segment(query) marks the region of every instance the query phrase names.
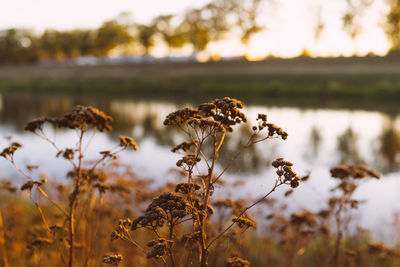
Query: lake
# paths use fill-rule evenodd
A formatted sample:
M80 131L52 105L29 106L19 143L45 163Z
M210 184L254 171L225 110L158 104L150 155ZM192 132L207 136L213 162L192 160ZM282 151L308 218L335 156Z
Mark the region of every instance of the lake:
M381 226L391 227L394 213L400 209L400 114L396 112L387 113L371 108L367 110L307 108L265 105L245 103L245 112L250 122L254 123L258 113L266 113L269 121L284 129L289 135L288 140L272 139L258 145L240 158L225 177L228 181L246 180L245 184L240 190L239 195L256 197L266 191L272 186L275 176L269 162L281 156L294 163L294 170L300 175L311 173L310 180L299 187L290 197L291 209L305 208L318 209L323 207L330 188L336 183L330 176L329 169L336 164L365 164L383 175L380 181L372 179L364 181L354 196L367 201L360 208L356 214L362 226L374 229L374 233L378 239L390 239L395 237L387 237ZM63 180L69 167L65 161L54 157L56 153L52 147L37 136L22 130L27 122L34 118L42 116L60 116L76 104L91 105L112 116L114 131L108 134L98 134L92 139L86 139L90 144L85 153L94 159L99 151L112 148L118 145L118 138L120 134L132 136L138 143L139 151L122 153L121 160L132 165L135 171L143 177L150 178L162 183L176 179L170 174L180 156L169 151L171 147L184 140L177 130L165 127L162 123L167 114L183 106L201 104L155 99L136 99L129 97L109 97L54 95L0 95L0 148L7 147L10 141L17 141L23 144L23 148L15 154L16 162L21 166L28 164L38 164L46 175ZM229 161L231 156L244 142L245 135L251 131L250 127L237 127L234 134L224 145L224 154L229 156L221 158L220 168ZM76 144L76 132L55 131L48 126L46 133L62 147L70 147ZM13 179L19 183L23 181L6 160L0 160L0 176ZM287 189L280 189L276 196L282 195Z

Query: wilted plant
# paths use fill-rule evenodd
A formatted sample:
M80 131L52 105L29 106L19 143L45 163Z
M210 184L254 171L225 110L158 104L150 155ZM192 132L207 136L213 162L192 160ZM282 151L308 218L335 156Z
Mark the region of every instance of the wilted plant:
M28 181L22 185L20 189L28 192L30 198L36 206L41 216L41 218L48 232L53 239L56 239L57 235L56 231L59 227L49 225L43 211L38 202L33 196L32 191L35 190L43 196L56 208L57 208L64 218L64 225L68 225L67 229L68 238L64 238L64 228L62 228L60 239L66 242L66 247L69 251L68 255L68 259L65 263L69 266L75 266L76 235L79 224L76 220L82 214L76 215L78 205L84 205L84 203L80 203L83 194L89 197L94 194L94 189L98 190L100 194L104 193L109 189L109 185L104 183L104 178L101 171L97 169L98 165L112 160L117 159L117 154L123 150L130 149L138 150L137 146L135 142L132 138L124 136L120 136L120 149L113 151L100 151L100 158L92 164L85 162L84 147L84 137L88 134L94 135L98 132L110 131L112 118L97 109L78 105L73 108L72 111L59 118L42 118L36 119L28 123L25 130L33 133L50 143L57 151L56 157L61 156L71 164L72 168L68 175L72 180L72 190L69 194L69 202L67 207L64 207L52 200L44 190L43 185L48 181L43 178L39 179L35 179L21 168L17 166L14 160L14 154L22 145L15 142L1 152L0 155L11 162L14 166ZM62 149L57 146L57 144L46 135L44 128L45 122L58 129L69 129L75 131L78 137L78 141L76 147ZM54 242L48 239L38 239L27 246L33 248L47 246ZM116 259L110 258L113 263L120 263ZM27 166L28 171L34 167ZM63 253L59 256L63 259Z
M252 204L242 209L225 228L218 233L213 233L208 224L210 217L214 212L211 201L215 188L215 184L220 182L222 176L241 154L248 148L267 139L278 137L285 140L288 134L276 125L267 122L267 115L258 113L257 124L252 127L252 133L248 138L248 142L233 155L232 160L221 170L217 170L217 165L221 149L226 135L231 133L236 125L247 122L247 118L242 111L243 105L240 101L226 97L225 98L202 104L195 108L184 108L170 114L165 118L164 125L177 127L189 139L172 148L172 152L183 153L182 158L175 164L186 173L186 181L176 185L175 192L165 192L154 199L147 208L144 215L138 217L132 221L131 231L143 228L152 231L158 239L151 242L153 250L147 253L148 258L159 258L167 265L174 266L178 265L174 250L175 243L182 238L195 244L198 249L200 266L207 266L209 254L212 245L216 242L235 225L244 230L256 226L256 222L247 214L248 210L268 197L278 187L285 184L295 188L299 185L300 179L292 169L293 164L281 158L275 160L272 164L278 176L271 190ZM236 258L230 258L227 264L231 266L246 266L247 261ZM186 222L188 233L177 232L176 227ZM161 237L164 227L168 229L165 239ZM112 238L121 237L116 230ZM123 235L121 239L127 239Z
M168 115L164 123L181 131L186 140L172 148L172 152L181 154L173 173L181 180L155 188L151 180L138 177L131 165L124 165L116 160L120 151L138 148L134 140L126 136L120 136L118 149L100 151L98 159L88 159L85 150L93 136L98 132L110 131L111 118L94 108L78 106L61 118L40 118L29 123L25 129L41 137L55 147L57 157L65 159L72 167L67 176L69 183L58 183L37 173L38 166L28 165L24 168L18 167L13 157L23 145L15 142L1 151L0 156L8 160L28 180L18 188L10 181L0 181L0 197L2 205L0 215L0 259L4 266L29 266L62 264L66 266L99 266L101 262L115 266L208 266L250 266L250 260L254 266L357 266L368 267L380 264L384 266L397 266L400 261L399 250L381 243L371 242L366 232L346 233L352 217L350 212L362 202L354 198L354 193L362 178L380 176L366 167L340 165L331 169L331 174L339 183L333 189L326 208L318 212L303 209L289 212L285 205L269 196L280 186L285 184L291 187L283 194L292 204L295 188L308 179L308 175L301 178L293 171L293 164L281 158L271 161L277 175L270 190L257 199L234 195L229 199L229 194L240 190L241 183L225 181L222 177L232 165L236 165L240 155L251 151L257 143L273 138L285 139L289 136L280 128L268 122L266 114L258 114L256 125L245 127L248 131L239 133L234 126L246 126L247 119L242 110L243 104L235 99L225 98L200 105L196 108L184 108ZM70 129L77 133L78 142L72 147L61 148L46 135L45 123L60 129ZM230 146L228 155L224 148L229 139L237 136L244 140L235 152ZM11 197L19 194L19 188L29 196L37 210L33 209L19 198ZM227 194L215 194L220 188L230 190ZM249 214L248 210L256 206L259 214ZM262 230L249 233L248 229L257 227ZM258 220L266 216L267 221ZM120 218L118 226L113 225ZM112 232L110 240L105 239ZM115 242L120 239L127 243Z
M351 220L350 210L358 208L360 201L353 198L353 194L357 188L359 180L367 177L371 177L379 179L380 175L372 170L371 170L365 166L355 166L339 165L334 167L330 171L332 177L339 179L339 184L331 190L334 191L339 191L338 195L334 196L329 199L329 208L325 212L326 216L333 215L335 221L336 231L336 238L333 257L333 264L335 267L339 266L339 259L341 251L341 245L344 231L348 226Z

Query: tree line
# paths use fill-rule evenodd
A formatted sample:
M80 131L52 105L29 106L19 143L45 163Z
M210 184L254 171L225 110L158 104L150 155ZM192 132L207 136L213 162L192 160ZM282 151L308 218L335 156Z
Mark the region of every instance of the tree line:
M107 56L115 50L120 54L148 54L151 49L158 42L163 42L169 50L179 49L189 43L195 52L203 51L210 42L219 40L229 31L233 28L239 30L244 44L248 41L251 35L263 28L256 23L257 8L263 0L242 1L238 0L216 0L201 8L188 10L184 15L160 15L147 24L141 24L132 22L127 14L120 14L117 18L104 22L98 29L81 29L62 31L48 29L38 35L32 31L24 29L9 29L0 31L0 63L34 63L46 60L52 60L61 61L82 56L90 56L103 57Z
M153 19L150 23L142 24L133 22L127 14L120 14L117 18L104 22L98 29L81 29L61 31L49 29L40 34L26 29L8 29L0 31L0 64L38 63L48 60L55 61L62 61L84 56L106 57L114 52L118 54L149 54L152 48L159 43L163 43L167 48L170 55L173 50L178 50L188 44L192 47L193 53L203 51L209 43L221 40L230 32L235 31L241 39L242 43L247 44L252 36L265 28L259 22L260 12L263 2L271 2L272 0L215 0L198 9L191 9L180 15L161 15ZM360 18L365 10L371 5L372 0L363 0L356 3L351 0L344 0L348 8L341 19L343 23L343 30L354 39L360 31ZM400 0L387 0L389 10L385 17L384 29L392 45L391 51L400 51ZM317 36L324 28L323 22L319 22L315 30Z

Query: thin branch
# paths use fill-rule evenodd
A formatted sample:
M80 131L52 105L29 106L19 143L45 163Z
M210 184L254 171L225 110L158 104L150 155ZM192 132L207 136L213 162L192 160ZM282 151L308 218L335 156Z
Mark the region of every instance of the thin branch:
M285 183L280 182L279 179L277 179L272 189L265 195L251 205L245 208L245 209L236 217L239 218L243 215L250 209L268 197L271 193L275 191L277 187ZM228 227L219 234L212 240L210 242L207 246L207 249L217 240L221 237L233 227L236 223L237 222L232 222Z

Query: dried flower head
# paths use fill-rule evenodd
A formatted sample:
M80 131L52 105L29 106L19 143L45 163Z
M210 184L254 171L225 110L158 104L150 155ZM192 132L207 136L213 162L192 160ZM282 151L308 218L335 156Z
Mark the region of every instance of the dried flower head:
M34 132L39 129L40 130L42 130L43 125L47 120L47 118L45 118L41 117L43 118L38 118L31 121L26 125L24 129L25 131L29 131Z
M120 219L117 227L111 235L111 240L119 239L123 238L125 233L128 233L129 229L132 225L132 221L129 219Z
M193 146L197 144L199 142L196 140L194 141L190 141L192 142L186 141L185 141L180 144L176 146L171 149L172 152L176 152L180 150L185 151L183 152L188 152L192 147Z
M246 260L242 259L238 257L231 257L233 258L228 258L226 261L226 267L248 267L250 266L250 262Z
M6 190L12 193L15 193L18 189L18 187L13 186L11 182L9 181L1 181L0 184L0 190Z
M108 264L113 264L117 265L121 263L123 259L123 256L119 254L115 254L113 255L104 255L103 258L103 263Z
M305 211L294 213L292 213L290 218L290 222L295 225L306 225L310 227L312 227L316 226L317 222L315 217L313 213L311 211L305 210Z
M184 165L191 167L195 165L201 160L200 158L196 156L197 155L193 153L189 153L184 156L183 157L182 159L177 161L176 166L179 167L184 167Z
M333 167L330 171L332 177L342 179L346 179L351 177L357 179L364 178L368 176L379 179L380 175L374 171L362 165L361 166L345 165L340 165Z
M293 189L299 186L301 178L292 170L293 163L286 161L282 158L278 158L272 162L272 166L277 169L276 173L283 182L290 185Z
M152 250L151 251L147 253L147 258L159 258L167 254L167 253L173 242L173 241L165 239L166 238L160 238L156 240L153 240L147 243L147 246L152 248Z
M43 238L40 238L35 240L29 244L27 246L28 249L42 249L47 247L53 244L54 242L52 240Z
M239 217L237 217L231 220L236 223L241 228L247 228L251 227L256 228L257 224L256 221L253 220L249 218Z
M47 182L48 181L44 178L39 181L30 180L24 184L22 185L20 189L23 191L26 190L30 192L32 190L33 186L40 186Z
M72 111L66 114L60 119L54 121L57 127L61 128L80 129L84 129L93 128L98 130L102 132L111 130L110 122L112 121L112 118L101 111L97 109L90 106L86 107L85 106L77 105L72 110Z
M170 192L164 192L159 197L155 198L152 202L147 208L144 215L137 218L133 220L131 229L135 230L142 227L157 228L163 226L168 215L174 218L183 218L189 213L188 208L188 203L180 196L174 193Z
M126 149L130 149L130 148L136 151L137 149L138 151L138 147L134 139L130 137L126 136L120 136L120 146Z
M2 152L1 151L0 156L6 158L12 158L14 154L17 150L19 148L23 146L19 143L15 142L8 147L4 148Z
M178 192L184 194L188 194L189 192L193 192L198 190L202 187L201 186L195 183L189 183L191 184L185 183L178 183L175 188L175 192Z
M70 160L74 159L75 151L76 150L69 148L64 149L66 150L60 150L56 155L56 157L59 157L61 154L64 159Z
M168 115L164 121L163 125L179 125L185 122L189 119L193 118L198 115L199 111L197 109L189 108L184 108L177 111L173 112Z

